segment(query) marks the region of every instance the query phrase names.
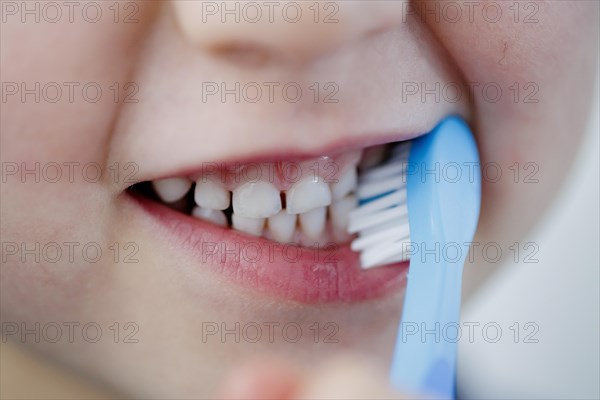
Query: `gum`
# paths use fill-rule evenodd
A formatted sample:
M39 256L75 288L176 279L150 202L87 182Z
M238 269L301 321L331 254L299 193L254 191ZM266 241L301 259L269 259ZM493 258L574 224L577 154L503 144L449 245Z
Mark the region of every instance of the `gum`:
M309 159L293 161L286 160L240 163L224 163L208 162L203 164L198 172L189 176L193 180L216 180L221 182L227 190L232 191L238 186L246 182L266 181L271 183L282 191L288 190L293 184L307 177L320 177L324 182L332 184L337 182L340 175L352 166L357 166L361 158L362 150L354 150L334 156L323 156Z

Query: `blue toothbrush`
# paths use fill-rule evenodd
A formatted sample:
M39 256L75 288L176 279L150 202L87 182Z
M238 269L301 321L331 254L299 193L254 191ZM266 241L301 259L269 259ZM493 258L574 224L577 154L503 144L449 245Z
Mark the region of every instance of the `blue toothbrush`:
M432 132L411 141L399 143L392 151L390 158L380 166L361 173L357 193L361 206L350 214L348 231L359 235L351 244L352 250L359 251L362 268L369 268L410 259L408 277L401 322L399 327L390 375L391 384L399 390L449 399L455 398L456 386L456 360L457 344L455 338L459 322L462 270L468 251L467 243L472 241L478 221L481 193L481 180L477 147L472 134L465 122L457 116L451 116L442 121Z

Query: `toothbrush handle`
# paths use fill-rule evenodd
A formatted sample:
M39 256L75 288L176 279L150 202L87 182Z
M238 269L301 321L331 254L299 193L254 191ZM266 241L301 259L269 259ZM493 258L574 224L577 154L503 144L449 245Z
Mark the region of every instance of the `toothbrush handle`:
M460 292L462 271L462 264L447 263L443 261L425 264L416 256L410 263L407 289L405 297L403 311L394 352L390 378L392 385L401 390L434 395L446 399L455 399L455 388L457 343L459 335Z

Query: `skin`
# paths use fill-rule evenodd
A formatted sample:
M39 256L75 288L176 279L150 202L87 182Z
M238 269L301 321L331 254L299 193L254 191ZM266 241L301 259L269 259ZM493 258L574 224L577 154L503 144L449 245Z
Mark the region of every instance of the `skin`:
M108 3L103 5L103 18L96 24L86 23L76 10L75 22L39 23L10 15L2 27L2 82L84 82L97 82L104 90L100 102L86 102L77 88L74 101L49 102L21 101L20 95L8 96L2 105L1 136L3 169L1 227L3 243L98 242L105 256L95 264L82 258L79 246L72 263L65 255L55 264L12 255L1 263L1 321L28 324L71 321L99 323L104 333L101 341L92 345L77 335L73 344L63 339L55 344L26 340L28 346L134 397L212 397L234 369L253 360L257 353L276 356L301 369L346 350L366 355L383 368L388 364L401 304L401 294L356 304L306 305L269 298L228 283L153 234L153 226L123 199L127 161L138 165L137 180L157 179L207 161L237 160L258 157L273 159L292 150L318 155L345 142L377 142L385 138L409 138L428 131L445 115L456 112L468 119L476 135L483 164L496 162L504 175L497 183L484 179L481 218L475 241L498 243L508 256L510 244L520 241L553 198L574 157L585 124L597 66L598 31L596 2L538 2L535 23L522 22L532 9L521 9L518 23L509 2L501 2L503 16L495 24L485 20L479 6L470 23L466 10L458 23L406 12L402 2L381 4L371 13L367 2L340 3L339 22L327 25L308 22L253 26L234 22L201 24L188 3L138 2L137 23L115 23ZM311 101L202 102L200 86L206 81L255 82L337 82L339 103L334 105ZM284 341L252 343L201 339L202 322L227 323L298 322L307 333L313 324L336 323L338 344L314 342L311 332L294 345ZM497 83L504 92L499 102L492 102L476 90L472 101L421 101L418 95L404 101L398 90L402 82L422 82L429 86L451 82ZM66 162L97 163L105 174L96 184L84 181L79 166L71 183L63 166L63 178L55 182L4 174L6 162L29 165ZM500 265L484 260L480 251L465 269L465 297ZM339 375L297 378L290 371L288 380L315 396L340 379ZM119 320L121 336L128 333L122 326L129 320L137 325L139 343L114 343L110 325ZM138 103L123 103L126 82L136 82ZM137 243L136 264L122 263L127 242ZM523 183L529 161L537 183ZM122 96L116 103L109 87L118 81ZM109 246L117 241L121 249L117 264ZM520 181L515 184L510 166L519 163ZM269 375L269 361L262 373L257 371L251 382ZM516 101L510 88L516 81L521 91ZM523 101L536 87L535 104ZM119 163L117 180L109 167Z

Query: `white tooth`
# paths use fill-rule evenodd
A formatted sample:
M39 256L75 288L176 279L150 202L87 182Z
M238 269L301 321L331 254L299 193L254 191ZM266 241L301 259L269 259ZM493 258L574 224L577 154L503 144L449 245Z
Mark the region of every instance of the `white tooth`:
M195 203L199 206L203 208L215 210L224 210L229 207L231 194L221 183L213 180L201 177L196 182L194 195Z
M268 219L268 228L274 240L283 243L288 243L292 241L295 231L297 216L296 214L288 214L285 209L276 214Z
M339 180L331 185L331 189L333 200L341 199L342 198L356 189L357 185L357 174L356 167L352 166L344 172L338 179Z
M265 218L270 217L278 213L282 209L280 192L275 186L268 182L262 181L244 183L233 191L233 210L235 214L249 218Z
M319 240L324 230L326 221L326 207L319 207L303 213L299 214L299 221L302 232L310 239L315 240Z
M195 207L192 211L192 216L201 219L211 222L217 225L227 227L228 223L226 215L221 211L217 210L207 209L199 207Z
M327 206L331 204L332 195L328 184L323 181L319 176L311 176L302 179L294 184L286 193L286 208L288 213L295 214L300 214L318 208Z
M232 216L232 224L234 229L256 236L260 236L262 234L263 228L265 222L265 218L250 218L239 215L234 213Z
M187 193L191 187L192 183L189 179L180 177L173 178L169 178L157 180L152 182L154 189L163 202L172 203L182 199Z
M346 233L350 212L357 208L358 202L355 196L349 195L331 204L329 208L329 214L333 232L335 239L339 241L348 239L350 235Z

